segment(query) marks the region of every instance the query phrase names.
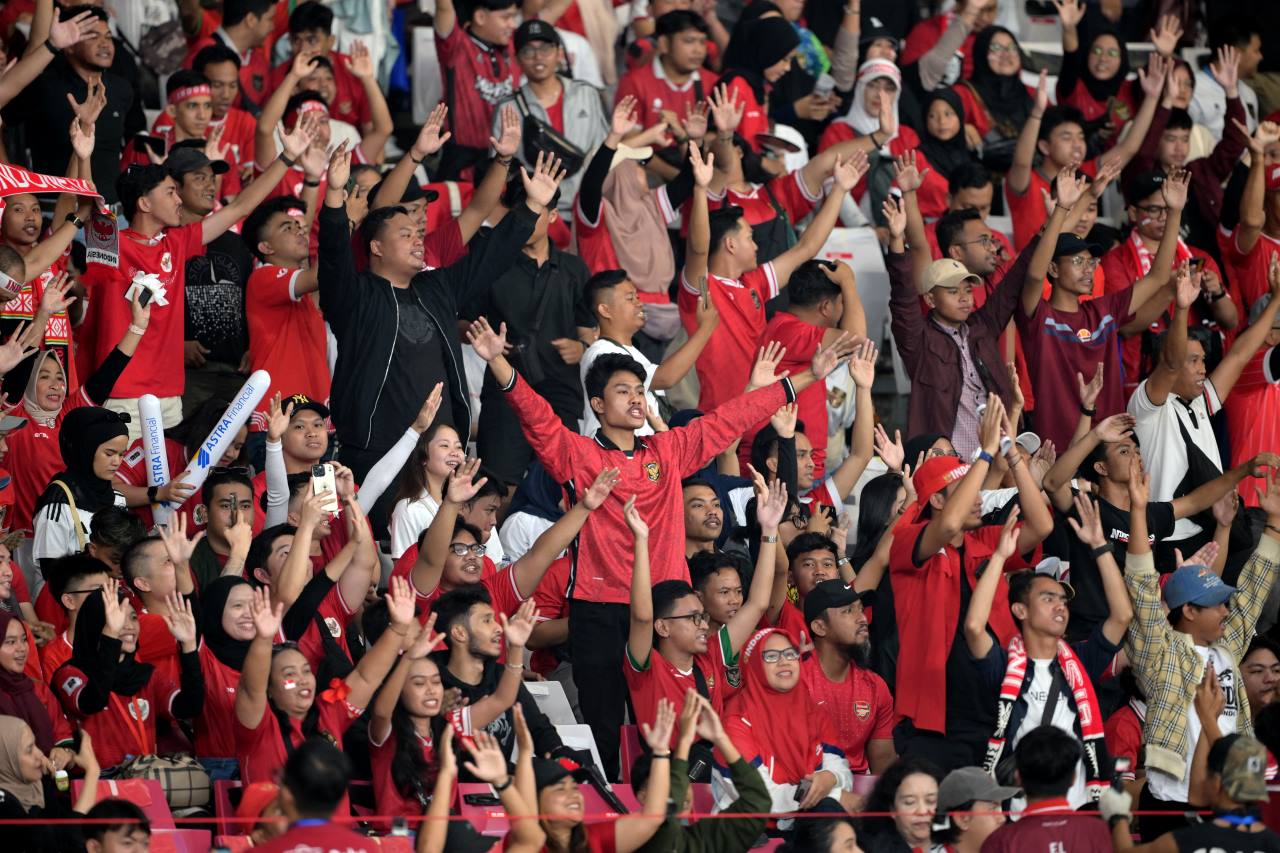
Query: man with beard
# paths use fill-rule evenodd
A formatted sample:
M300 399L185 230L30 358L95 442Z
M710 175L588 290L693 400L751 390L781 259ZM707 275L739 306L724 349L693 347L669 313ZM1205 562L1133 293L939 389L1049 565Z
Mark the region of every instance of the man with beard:
M509 649L522 648L536 620L536 609L532 608L519 612L509 622L504 615L499 622L487 590L480 584L468 584L447 592L436 601L432 609L436 617L436 627L443 635L448 647L447 665L440 670L445 689L458 688L465 703L471 705L496 691L504 666L519 666L509 662L499 666L498 660L502 653L504 635ZM537 756L565 749L555 729L538 707L532 695L522 684L516 700L521 704ZM511 754L516 735L512 710L508 708L485 728L498 741L505 755Z
M723 530L724 514L719 498L713 487L705 481L697 478L688 478L682 485L684 510L685 550L686 558L691 558L699 552L711 552L715 550L717 540Z
M892 737L894 722L893 699L885 682L869 668L870 656L869 623L864 607L874 602L874 591L855 591L840 579L822 581L812 588L804 602L804 615L815 651L802 661L801 678L816 703L830 713L839 736L838 744L844 751L854 773L880 774L897 759Z
M1003 565L1015 548L1012 517L971 596L964 623L965 639L983 688L999 696L996 728L989 743L985 770L994 772L1002 756L1016 747L1023 736L1040 726L1052 725L1081 740L1084 766L1078 767L1067 798L1074 809L1101 795L1101 775L1105 766L1103 721L1095 687L1113 663L1134 611L1096 505L1084 494L1076 494L1075 516L1067 519L1076 536L1094 555L1110 611L1105 621L1097 625L1085 641L1068 644L1065 640L1073 588L1059 578L1065 565L1055 557L1045 558L1033 570L1008 575L1008 601L1018 632L1003 649L993 638L988 623Z

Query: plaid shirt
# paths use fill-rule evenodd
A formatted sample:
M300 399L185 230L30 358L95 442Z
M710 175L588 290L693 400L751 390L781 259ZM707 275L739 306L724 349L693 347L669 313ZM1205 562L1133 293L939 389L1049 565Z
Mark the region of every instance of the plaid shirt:
M1152 553L1127 556L1124 579L1134 604L1136 619L1129 631L1126 647L1139 683L1149 700L1143 729L1147 767L1182 779L1194 745L1187 743L1187 715L1197 686L1203 678L1205 665L1195 650L1191 636L1173 629L1162 606L1160 588ZM1234 662L1236 684L1242 684L1238 664L1255 632L1256 624L1280 561L1280 541L1266 534L1241 572L1224 633L1216 647ZM1249 708L1240 689L1235 698L1240 733L1248 733L1251 728Z

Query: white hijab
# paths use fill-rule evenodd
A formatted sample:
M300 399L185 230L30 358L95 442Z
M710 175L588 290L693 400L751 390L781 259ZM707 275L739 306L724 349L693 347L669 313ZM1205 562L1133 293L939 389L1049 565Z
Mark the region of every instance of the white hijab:
M865 92L868 85L876 79L886 78L894 82L900 95L902 85L901 74L896 64L884 59L872 59L863 63L858 70L852 102L847 113L838 120L850 126L860 135L869 135L878 130L880 125L878 115L872 114L865 107ZM897 137L899 124L899 97L895 96L893 108L895 120L895 133L883 142L882 148L886 147L889 141Z

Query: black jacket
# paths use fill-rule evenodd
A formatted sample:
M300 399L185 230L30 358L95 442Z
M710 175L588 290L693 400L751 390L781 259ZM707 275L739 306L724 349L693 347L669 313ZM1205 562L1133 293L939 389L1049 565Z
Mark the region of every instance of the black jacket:
M345 209L323 206L320 211L318 279L321 309L338 342L338 357L334 372L330 405L332 419L344 444L369 449L372 421L394 352L399 312L392 283L368 270L356 273ZM462 364L461 343L457 327L458 307L476 288L485 288L506 271L533 231L537 216L523 203L509 212L484 241L473 241L469 254L450 267L419 273L409 284L421 307L430 316L445 343L453 424L464 440L470 433L469 395ZM404 431L417 415L417 409L395 414L397 431Z

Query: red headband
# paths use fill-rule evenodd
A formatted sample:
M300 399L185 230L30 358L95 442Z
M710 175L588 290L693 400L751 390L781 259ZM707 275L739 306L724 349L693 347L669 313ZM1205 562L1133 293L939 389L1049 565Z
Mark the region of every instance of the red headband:
M183 87L178 89L169 94L167 103L170 105L175 105L191 98L202 96L211 97L210 87L206 84L198 84L193 86Z

